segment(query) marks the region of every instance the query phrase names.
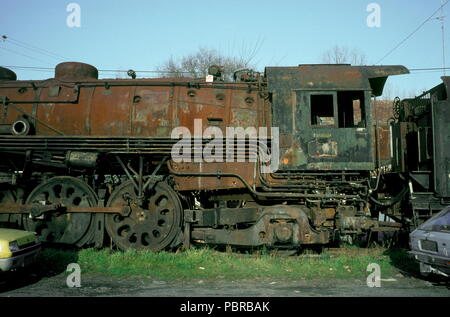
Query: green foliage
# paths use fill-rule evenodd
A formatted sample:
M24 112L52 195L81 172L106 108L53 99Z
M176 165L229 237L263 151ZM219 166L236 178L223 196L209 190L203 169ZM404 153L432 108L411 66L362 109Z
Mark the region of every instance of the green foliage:
M265 250L251 254L221 252L205 248L194 248L186 251L176 253L170 252L160 252L156 253L131 250L125 252L113 251L106 249L98 250L94 249L68 250L47 249L43 250L39 258L42 270L50 272L63 272L68 264L75 262L79 264L83 273L98 273L116 276L142 276L165 280L184 279L238 279L261 278L298 279L327 278L366 278L368 273L366 270L369 263L376 263L380 265L383 277L392 276L398 272L398 268L404 271L415 270L414 263L408 258L405 250L388 250L381 248L367 249L343 248L337 253L326 250L320 254L313 254L309 253L298 256L282 257Z

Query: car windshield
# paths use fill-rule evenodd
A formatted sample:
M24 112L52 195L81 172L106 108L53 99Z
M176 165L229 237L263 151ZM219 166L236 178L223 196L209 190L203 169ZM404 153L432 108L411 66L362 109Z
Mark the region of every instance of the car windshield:
M420 226L419 228L422 230L433 231L446 231L450 232L450 207L448 207L440 212Z

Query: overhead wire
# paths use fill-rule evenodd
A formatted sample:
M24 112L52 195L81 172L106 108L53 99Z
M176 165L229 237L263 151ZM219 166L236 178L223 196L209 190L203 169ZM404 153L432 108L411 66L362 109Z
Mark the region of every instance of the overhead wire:
M37 67L27 66L7 65L3 66L3 67L15 69L36 70L49 71L53 71L54 69L55 68L47 67ZM157 73L172 74L183 73L190 74L191 72L174 71L144 70L133 70L137 73L154 73L159 74ZM128 70L110 69L98 69L99 72L128 72Z
M417 32L429 21L433 18L436 13L440 11L443 7L447 5L450 0L447 0L445 3L441 4L437 10L433 12L434 13L430 16L424 21L412 32L405 38L401 41L383 56L376 64L378 64L391 54L404 43L410 38Z
M13 69L35 70L38 71L54 71L55 67L41 67L29 66L7 65L2 66ZM450 67L429 67L427 68L409 68L409 72L436 72L444 70L450 70ZM189 72L172 71L154 70L134 70L135 72L140 73L168 73L166 74L175 73L191 73ZM98 69L99 72L128 72L128 70L118 69Z
M27 43L10 37L10 36L6 35L2 35L1 37L4 41L9 43L23 48L34 52L40 54L45 55L52 58L60 60L70 60L67 57L57 54L46 49L40 48L36 46Z
M44 63L49 64L49 63L43 60L26 54L18 52L14 50L12 50L8 48L2 47L0 45L0 49L2 49L11 53L25 57L29 58L30 59Z

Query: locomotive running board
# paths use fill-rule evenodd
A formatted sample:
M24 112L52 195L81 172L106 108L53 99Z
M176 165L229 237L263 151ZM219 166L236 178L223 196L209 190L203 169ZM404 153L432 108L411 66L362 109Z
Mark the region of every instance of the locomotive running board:
M60 211L64 213L115 213L120 214L124 216L128 216L131 211L131 208L126 206L124 207L92 207L76 206L66 207L59 204L44 205L34 204L25 204L21 205L13 204L2 204L0 207L0 214L29 214L34 217L38 217L44 213L49 212L58 212Z

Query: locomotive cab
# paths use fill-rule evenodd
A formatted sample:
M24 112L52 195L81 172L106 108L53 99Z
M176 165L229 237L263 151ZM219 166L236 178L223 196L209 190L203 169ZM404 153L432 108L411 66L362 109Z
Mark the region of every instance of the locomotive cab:
M402 66L351 66L347 64L337 65L301 65L297 67L266 67L266 74L269 90L272 94L273 112L273 126L279 126L281 139L280 150L280 169L285 171L348 170L358 171L365 170L374 170L376 163L376 149L374 143L374 131L372 124L371 97L381 95L387 76L408 73L407 69Z

